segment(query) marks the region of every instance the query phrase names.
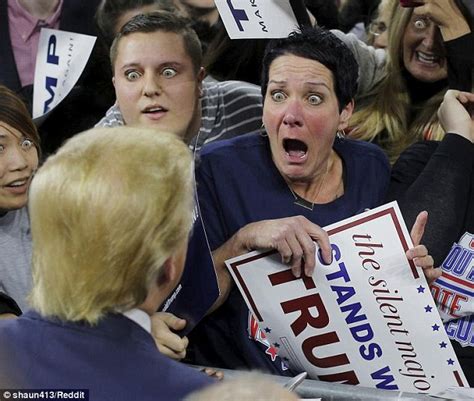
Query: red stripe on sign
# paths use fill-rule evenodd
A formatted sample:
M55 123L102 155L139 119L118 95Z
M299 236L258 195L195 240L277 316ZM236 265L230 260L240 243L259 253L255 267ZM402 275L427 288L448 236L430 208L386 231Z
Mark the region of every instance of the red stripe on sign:
M458 371L453 371L453 373L456 379L459 386L461 387L465 387L463 382Z
M463 280L456 277L444 271L443 272L442 274L443 278L447 278L450 280L460 284L468 287L469 288L474 289L474 283L471 283L466 280Z

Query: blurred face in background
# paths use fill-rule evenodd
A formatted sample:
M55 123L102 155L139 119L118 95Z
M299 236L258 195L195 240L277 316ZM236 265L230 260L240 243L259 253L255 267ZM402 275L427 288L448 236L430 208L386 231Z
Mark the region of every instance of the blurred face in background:
M0 215L11 210L19 209L25 206L27 202L29 186L34 173L38 166L38 153L33 141L8 124L0 121Z

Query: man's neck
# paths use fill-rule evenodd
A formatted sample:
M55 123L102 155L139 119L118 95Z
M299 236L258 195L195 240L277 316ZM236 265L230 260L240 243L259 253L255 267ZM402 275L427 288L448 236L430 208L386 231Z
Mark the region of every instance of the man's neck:
M18 2L22 8L26 10L29 14L39 19L44 20L48 19L49 17L53 15L58 5L60 0L18 0Z

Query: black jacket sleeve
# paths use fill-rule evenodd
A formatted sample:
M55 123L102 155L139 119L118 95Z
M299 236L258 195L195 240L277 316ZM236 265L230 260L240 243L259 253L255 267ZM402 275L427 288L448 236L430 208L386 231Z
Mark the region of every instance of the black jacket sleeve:
M425 210L429 213L428 222L422 242L426 245L430 253L435 258L435 266L439 266L446 256L453 243L458 240L463 231L469 205L474 156L474 144L459 135L453 134L447 134L441 142L427 141L415 143L402 153L400 157L393 167L387 201L397 200L408 227L411 228L419 212Z
M452 89L456 89L470 92L473 88L474 60L474 33L472 32L459 38L445 42L445 47L447 52L448 70L448 75L449 87Z

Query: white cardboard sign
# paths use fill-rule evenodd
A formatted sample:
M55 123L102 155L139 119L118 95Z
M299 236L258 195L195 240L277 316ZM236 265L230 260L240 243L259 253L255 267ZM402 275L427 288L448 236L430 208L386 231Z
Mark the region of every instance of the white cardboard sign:
M318 264L312 277L296 279L276 251L254 252L226 261L227 265L249 308L280 356L296 371L307 371L310 377L322 380L394 390L433 394L452 386L467 386L467 382L446 333L422 271L406 259L405 253L412 245L396 201L326 227L333 250L333 261L331 265Z
M277 38L286 37L298 27L298 23L288 0L214 0L228 34L231 39L270 38Z
M51 29L43 28L40 34L35 69L35 74L33 100L33 118L37 118L49 112L61 102L73 88L83 71L86 65L95 44L96 37L82 34Z

